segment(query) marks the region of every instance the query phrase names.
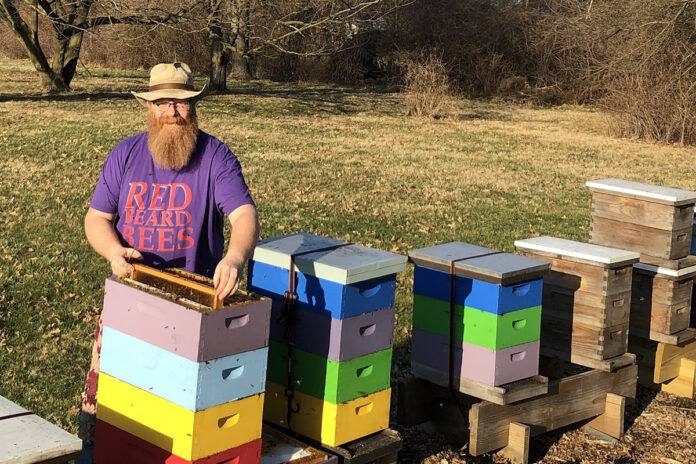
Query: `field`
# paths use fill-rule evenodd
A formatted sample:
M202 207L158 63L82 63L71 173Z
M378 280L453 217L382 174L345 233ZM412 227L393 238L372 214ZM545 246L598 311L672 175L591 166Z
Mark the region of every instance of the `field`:
M501 102L458 100L450 115L437 120L408 117L398 93L367 87L358 89L304 84L295 85L253 81L232 83L229 93L207 97L199 106L201 127L229 144L238 156L259 209L263 237L307 231L403 254L410 249L458 240L512 252L514 240L543 234L587 241L589 220L589 195L583 184L590 179L616 177L696 190L692 149L617 139L606 135L607 116L592 108L574 107L539 108ZM104 280L110 273L108 263L91 250L84 237L82 221L104 158L120 139L145 129L145 111L128 92L147 87L147 73L95 69L81 70L69 95L41 96L29 62L0 60L0 347L0 394L75 433L79 406L95 324L100 310ZM615 447L605 446L574 428L534 439L531 457L545 463L572 462L661 463L696 462L696 403L639 389L639 401L630 408L627 436ZM402 462L493 462L491 456L473 459L463 450L451 449L437 437L402 428L406 441ZM394 375L408 370L412 269L398 276Z

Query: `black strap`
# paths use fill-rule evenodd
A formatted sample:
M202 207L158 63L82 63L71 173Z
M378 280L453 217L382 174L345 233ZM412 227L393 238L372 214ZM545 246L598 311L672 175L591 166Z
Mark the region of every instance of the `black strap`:
M286 416L287 428L291 430L291 424L292 414L297 414L300 410L300 406L298 402L293 404L294 396L293 363L294 359L294 337L293 328L298 297L296 290L297 281L295 270L295 258L303 255L325 251L329 251L350 245L352 243L343 243L334 245L313 249L290 255L289 278L288 292L287 290L284 295L283 306L281 316L276 322L285 326L284 337L287 343L287 369L286 384L284 392L287 399L287 409Z
M25 411L25 412L18 413L0 417L0 421L14 418L32 415L35 413L29 411Z

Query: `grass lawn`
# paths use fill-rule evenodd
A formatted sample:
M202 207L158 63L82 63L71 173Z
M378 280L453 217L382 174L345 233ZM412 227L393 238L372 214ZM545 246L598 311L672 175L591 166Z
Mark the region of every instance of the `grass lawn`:
M407 117L399 95L376 88L361 89L257 82L232 82L229 93L207 97L199 106L201 127L229 144L240 160L260 213L263 237L306 231L404 254L410 249L458 240L512 252L513 240L546 234L583 241L588 239L589 195L584 185L586 180L615 177L696 190L692 149L617 139L606 135L607 117L599 111L581 107L539 108L492 102L460 100L450 118L436 120ZM103 281L111 273L107 263L90 249L83 235L82 221L102 164L111 148L121 139L145 129L145 111L128 92L147 88L147 73L124 73L100 69L80 72L68 95L42 96L29 62L0 59L0 394L75 433L81 391L89 361L90 346L103 295ZM395 358L394 373L408 370L407 343L410 333L412 268L398 277L396 345L402 347ZM696 416L674 423L675 433L696 429Z

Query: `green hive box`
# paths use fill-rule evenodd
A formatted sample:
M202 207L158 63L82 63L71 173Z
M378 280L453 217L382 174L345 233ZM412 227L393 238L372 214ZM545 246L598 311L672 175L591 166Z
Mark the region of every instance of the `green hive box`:
M390 383L392 348L380 351L348 360L339 362L298 349L293 349L293 378L295 390L335 404L340 404L388 388ZM269 344L269 354L267 380L284 386L287 382L287 344L271 340Z
M413 327L417 329L423 330L449 338L450 310L450 303L442 300L418 294L414 294L413 313ZM464 336L464 318L465 308L459 305L455 305L455 331L454 336L455 340L462 341Z
M539 340L541 325L541 305L499 315L471 308L466 308L464 318L465 322L464 341L491 349L498 350Z

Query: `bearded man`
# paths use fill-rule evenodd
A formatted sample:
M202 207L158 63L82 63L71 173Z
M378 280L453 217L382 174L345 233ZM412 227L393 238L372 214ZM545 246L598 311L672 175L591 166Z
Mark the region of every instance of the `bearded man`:
M105 162L85 219L85 232L90 245L109 262L115 276L127 276L133 269L131 262L137 260L158 268L180 268L213 278L217 294L221 299L234 292L238 287L245 263L256 244L259 229L256 209L243 177L239 161L226 145L214 137L198 129L195 102L204 96L205 88L195 92L190 68L185 63L157 64L151 71L149 92L132 94L148 108L148 130L120 142L111 152ZM84 393L79 434L87 446L93 442L101 329L100 323L93 351L93 358ZM227 253L223 255L225 241L223 231L225 216L230 220L231 234ZM80 462L91 462L84 451Z

